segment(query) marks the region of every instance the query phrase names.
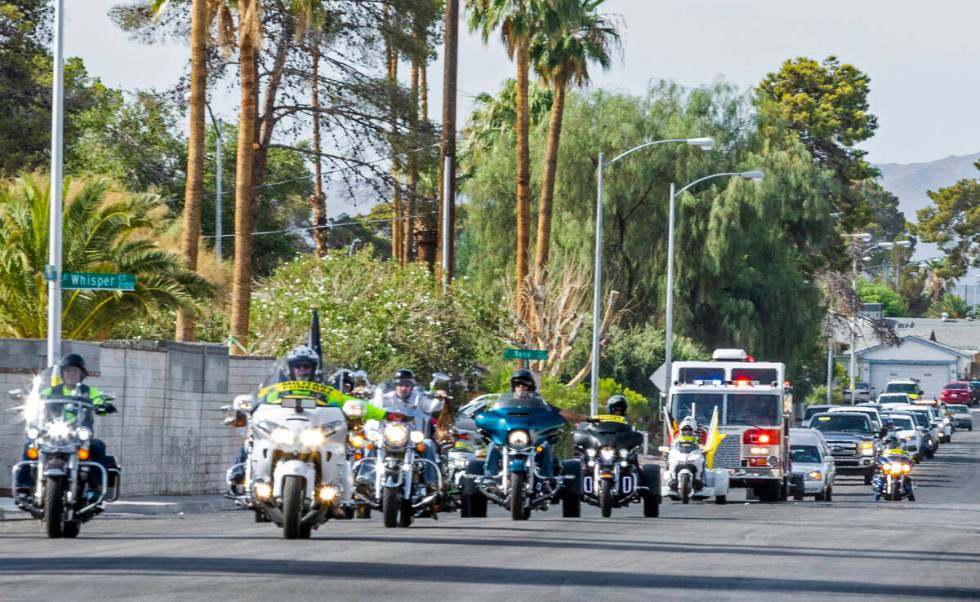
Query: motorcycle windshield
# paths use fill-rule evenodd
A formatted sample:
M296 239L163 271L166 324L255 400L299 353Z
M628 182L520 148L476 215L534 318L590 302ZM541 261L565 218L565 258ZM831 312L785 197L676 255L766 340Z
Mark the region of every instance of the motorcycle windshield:
M539 443L565 424L564 419L555 408L546 403L540 396L533 394L517 397L511 393L505 393L475 416L476 426L489 434L492 441L497 445L505 445L508 433L513 430L527 430L533 443Z
M604 421L585 429L595 440L600 447L613 447L617 449L625 449L629 450L642 444L643 439L642 435L630 427L628 424L616 422L608 422Z
M56 396L46 391L58 384L63 384L50 366L33 379L32 386L25 399L23 409L25 421L28 426L44 426L53 422L61 421L73 426L84 426L91 429L94 421L94 407L90 400L80 397L81 393L64 386L60 390L61 394Z
M263 403L293 407L297 404L305 408L322 407L334 404L340 404L346 397L333 387L322 383L319 371L308 379L301 379L290 370L286 358L280 358L274 364L261 383L258 395L258 402Z

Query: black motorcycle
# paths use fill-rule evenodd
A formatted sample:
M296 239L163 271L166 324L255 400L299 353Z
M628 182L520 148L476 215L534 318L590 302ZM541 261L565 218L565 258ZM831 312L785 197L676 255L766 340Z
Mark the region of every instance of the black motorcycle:
M603 517L611 517L612 509L625 507L634 502L643 501L644 517L658 517L661 498L660 466L652 464L640 466L638 459L638 451L643 442L643 436L623 421L613 420L620 417L608 416L584 428L573 431L573 441L576 455L582 459L583 465L582 494L585 501L600 508Z

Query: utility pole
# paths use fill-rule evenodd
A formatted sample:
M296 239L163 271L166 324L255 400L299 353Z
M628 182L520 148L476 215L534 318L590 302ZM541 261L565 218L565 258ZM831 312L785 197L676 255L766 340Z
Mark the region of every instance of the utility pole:
M63 31L64 9L63 0L55 0L53 80L52 95L51 178L49 201L49 262L45 275L48 282L47 362L51 367L60 360L61 346L61 287L62 259L63 195L63 72L64 55Z

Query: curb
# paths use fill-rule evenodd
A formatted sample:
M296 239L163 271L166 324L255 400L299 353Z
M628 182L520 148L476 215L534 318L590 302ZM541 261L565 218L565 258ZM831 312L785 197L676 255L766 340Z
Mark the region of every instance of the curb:
M221 496L154 496L154 497L122 499L116 502L106 504L104 515L118 515L123 514L149 516L195 514L238 510L233 502ZM11 498L0 498L0 521L32 520L30 516L15 506Z

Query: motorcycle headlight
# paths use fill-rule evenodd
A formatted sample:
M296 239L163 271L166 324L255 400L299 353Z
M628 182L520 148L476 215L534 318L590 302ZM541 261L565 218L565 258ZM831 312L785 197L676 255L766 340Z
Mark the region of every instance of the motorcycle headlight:
M620 449L619 452L619 456L624 459L628 457L629 453L630 452L626 449Z
M28 439L32 440L36 439L40 436L40 432L38 428L34 427L29 427L26 432Z
M317 448L323 445L326 438L323 432L318 429L306 429L300 433L299 439L303 446L311 448Z
M902 467L902 472L908 474L906 473L910 473L911 469L911 465L907 464L903 464Z
M271 433L271 438L274 443L281 445L292 445L295 441L293 432L288 429L279 427Z
M273 489L271 485L267 483L263 482L258 482L254 484L253 489L255 496L260 499L269 499L272 495Z
M348 417L355 418L363 417L365 413L365 406L364 402L359 400L360 401L349 401L344 404L343 411Z
M92 432L89 428L81 427L77 431L77 435L80 441L86 442L90 440L92 436Z
M606 461L610 461L614 458L615 452L614 448L608 447L603 447L600 451L600 455L601 459Z
M512 446L521 448L525 447L529 444L530 440L528 432L523 430L513 430L508 435L508 444Z
M398 424L389 424L384 431L384 439L387 444L394 447L400 447L405 445L409 438L409 431L404 425Z
M349 438L350 444L355 448L359 448L363 446L365 441L363 436L360 435L360 434L352 433Z
M424 434L420 431L412 431L410 434L410 439L412 443L416 444L420 443L425 439Z
M47 422L46 429L47 434L53 438L58 439L63 439L67 438L71 435L72 431L71 427L68 424L61 420Z
M590 448L586 450L586 452L587 456L591 458L591 457L595 457L597 452L594 448Z

